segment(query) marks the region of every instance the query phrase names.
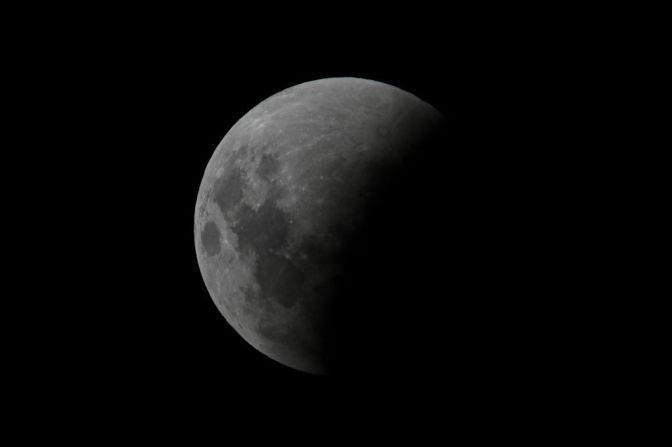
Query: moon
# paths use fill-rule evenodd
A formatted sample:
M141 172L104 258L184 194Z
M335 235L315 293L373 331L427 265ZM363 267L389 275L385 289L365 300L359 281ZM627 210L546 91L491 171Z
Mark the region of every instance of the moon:
M356 263L360 268L381 245L372 245L366 250L368 235L387 224L373 216L384 197L388 197L390 180L403 178L404 166L444 124L445 119L434 107L412 94L388 84L359 78L329 78L299 84L269 97L244 115L229 131L215 150L205 169L196 200L194 232L197 261L209 294L225 319L245 341L267 356L289 367L310 373L327 374L333 372L333 328L347 324L336 308L348 299L344 282L356 287L351 271ZM390 245L403 243L404 235L391 235ZM396 217L388 212L384 221L393 222Z

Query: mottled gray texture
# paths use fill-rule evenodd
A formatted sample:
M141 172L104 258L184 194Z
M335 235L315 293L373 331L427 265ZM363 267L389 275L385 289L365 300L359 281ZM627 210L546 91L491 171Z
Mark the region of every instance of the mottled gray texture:
M415 141L443 118L434 108L407 92L379 82L354 78L330 78L297 85L272 96L255 107L235 124L216 149L206 168L198 194L195 219L195 233L198 262L210 294L225 318L245 340L270 357L284 364L301 370L318 373L326 373L323 325L330 286L336 278L339 267L337 261L344 240L358 225L359 207L363 205L379 170L402 162L405 153L413 149ZM218 227L217 238L208 226L213 223Z

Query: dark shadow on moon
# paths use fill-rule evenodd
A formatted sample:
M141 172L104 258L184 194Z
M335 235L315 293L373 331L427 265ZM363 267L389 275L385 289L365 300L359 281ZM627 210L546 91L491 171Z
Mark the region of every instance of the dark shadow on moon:
M330 373L335 375L398 374L419 368L428 369L441 357L437 341L449 338L450 327L449 300L458 301L459 297L450 292L459 274L451 260L457 254L449 252L452 239L449 224L459 218L450 212L451 196L446 194L449 171L446 162L448 128L438 127L418 140L404 161L398 164L378 163L369 167L366 199L355 212L361 213L361 225L344 240L342 256L336 264L342 266L330 292L332 308L326 312L328 322L325 331Z
M557 292L559 279L549 268L549 257L558 250L549 236L530 224L536 209L530 197L537 197L532 183L522 190L515 187L515 178L525 174L511 165L481 159L478 153L469 149L468 135L455 135L450 124L427 135L400 166L378 166L370 173L376 180L364 207L362 225L345 241L339 277L328 292L332 298L325 333L328 349L329 372L335 376L390 384L396 381L414 381L419 389L445 385L460 393L483 395L491 392L506 393L541 385L564 374L571 355L563 346L572 335L563 325L567 314L561 305L568 295Z

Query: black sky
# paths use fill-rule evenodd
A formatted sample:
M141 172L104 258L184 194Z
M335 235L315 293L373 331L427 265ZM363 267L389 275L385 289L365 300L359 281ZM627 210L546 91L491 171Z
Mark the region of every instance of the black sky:
M34 56L41 70L31 70L30 81L45 104L40 113L52 117L54 141L45 153L44 164L58 163L58 189L44 188L41 194L68 198L58 204L54 227L63 230L51 250L65 269L56 282L68 298L47 304L59 314L53 338L44 341L45 362L52 367L54 388L61 383L96 402L114 398L154 403L199 399L231 409L241 402L262 402L261 408L282 412L276 403L339 406L364 414L363 402L383 412L407 411L427 401L454 403L450 413L475 411L481 401L500 406L523 395L530 399L561 393L574 370L565 360L573 335L559 331L574 302L566 297L578 268L561 262L571 249L576 222L561 194L562 168L574 153L546 109L566 93L565 72L544 57L553 47L492 29L490 33L462 24L450 12L426 11L405 16L401 10L392 15L329 21L272 20L269 27L246 15L222 14L204 21L177 13L101 16L58 31L58 39L41 38ZM418 296L394 297L395 311L384 311L386 332L365 344L384 367L341 379L311 376L279 365L251 348L229 327L209 297L198 268L193 243L194 204L203 171L217 144L240 117L270 95L301 82L335 76L365 77L398 86L431 103L449 119L450 145L426 167L435 189L417 200L435 205L424 209L407 237L423 258L400 258L397 273L405 271L420 284ZM367 305L364 315L375 320L375 310Z

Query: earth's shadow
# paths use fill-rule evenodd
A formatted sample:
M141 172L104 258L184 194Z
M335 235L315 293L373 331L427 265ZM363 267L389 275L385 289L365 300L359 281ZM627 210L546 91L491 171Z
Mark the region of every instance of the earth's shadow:
M403 163L398 165L382 165L372 173L370 196L360 211L363 223L347 238L339 265L343 267L330 292L332 307L328 312L327 346L330 373L336 376L388 375L396 376L437 371L447 357L454 355L465 321L472 317L465 307L465 286L471 273L465 246L469 237L465 230L464 208L455 176L457 168L455 151L451 156L449 144L450 125L445 123L426 134L409 153Z
M558 202L548 195L543 180L531 181L547 172L533 166L534 177L529 174L530 164L519 165L497 145L499 135L473 142L472 134L448 121L427 134L401 165L380 171L375 182L375 192L362 210L364 222L345 244L340 278L333 286L327 331L329 368L333 377L389 379L386 384L405 379L430 386L448 382L465 392L483 393L492 390L532 389L537 384L557 384L557 376L575 374L572 332L565 324L569 312L580 312L580 306L567 300L575 293L562 284L571 284L560 256L563 242L549 213Z

